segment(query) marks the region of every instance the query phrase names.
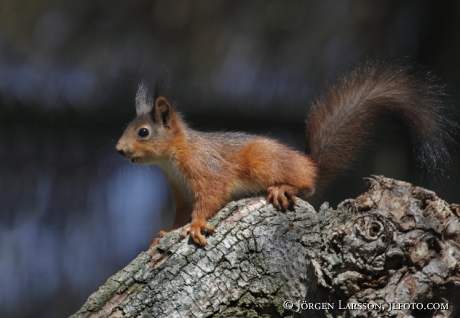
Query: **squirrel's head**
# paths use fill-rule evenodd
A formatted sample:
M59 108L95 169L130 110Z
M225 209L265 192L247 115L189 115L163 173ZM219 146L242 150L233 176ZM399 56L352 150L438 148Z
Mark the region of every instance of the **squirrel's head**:
M159 93L158 86L155 90L154 98L152 98L145 84L141 82L136 97L136 107L137 117L128 125L116 146L116 150L125 158L136 164L153 164L172 155L173 145L183 134L183 124L180 118L179 114L175 113L168 99Z

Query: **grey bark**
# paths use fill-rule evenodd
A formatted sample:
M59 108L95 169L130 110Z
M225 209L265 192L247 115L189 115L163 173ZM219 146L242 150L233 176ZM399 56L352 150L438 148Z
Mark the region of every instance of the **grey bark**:
M217 231L208 237L208 245L201 249L186 239L180 240L178 230L164 237L158 246L142 253L95 292L73 317L264 317L458 317L460 294L460 205L448 204L430 191L404 182L377 176L367 179L369 190L354 200L344 200L335 211L325 202L317 213L307 202L299 199L292 211L284 212L277 211L262 198L252 198L229 203L209 222Z

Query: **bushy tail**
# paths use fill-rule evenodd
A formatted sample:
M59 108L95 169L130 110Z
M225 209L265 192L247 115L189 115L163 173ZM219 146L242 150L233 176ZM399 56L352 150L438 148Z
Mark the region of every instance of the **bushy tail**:
M323 186L335 176L339 175L351 166L364 147L379 121L379 116L389 113L400 119L407 129L412 143L417 163L424 171L435 177L442 175L452 160L453 150L457 148L458 124L451 113L453 110L443 89L430 74L419 71L414 67L373 61L360 64L357 68L342 75L329 87L324 96L313 103L307 122L307 152L319 166L319 187Z

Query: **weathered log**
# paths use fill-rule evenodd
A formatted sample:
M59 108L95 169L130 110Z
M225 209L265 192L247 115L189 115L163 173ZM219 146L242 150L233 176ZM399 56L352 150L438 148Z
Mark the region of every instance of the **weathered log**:
M158 246L142 253L126 267L108 280L83 306L73 317L270 317L456 317L460 315L460 236L460 205L449 205L430 191L404 182L377 176L367 179L370 189L355 200L344 200L335 211L325 202L317 213L307 202L299 199L292 211L282 212L275 209L262 198L252 198L229 203L209 223L217 228L214 234L208 236L208 245L202 249L186 239L180 240L178 230L164 237Z

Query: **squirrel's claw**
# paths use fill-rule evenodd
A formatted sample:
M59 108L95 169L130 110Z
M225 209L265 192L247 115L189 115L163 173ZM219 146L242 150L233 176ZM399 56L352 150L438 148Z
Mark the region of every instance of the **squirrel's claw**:
M202 230L208 232L213 232L214 228L206 224L206 220L198 220L186 225L181 228L180 236L183 240L189 233L191 238L197 245L204 246L207 244L207 240L201 233ZM162 238L166 235L172 231L167 232L162 230L158 233L158 237L153 240L150 247L156 246Z
M154 247L154 246L158 245L158 244L161 239L162 238L169 233L169 232L162 230L157 234L157 237L153 239L152 244L151 242L150 247Z
M184 238L189 234L190 230L190 224L186 224L188 225L183 226L180 233L180 238L182 239Z
M266 199L268 203L272 203L276 208L284 211L295 204L296 199L295 195L297 191L294 187L287 185L276 185L274 186L270 186L267 190L268 194Z
M197 221L192 221L192 223L182 227L181 233L180 234L181 238L185 238L187 234L190 234L191 239L198 245L203 246L204 246L208 243L207 242L206 238L201 234L202 229L203 230L207 232L214 232L214 228L208 225L207 225L205 220L199 220Z
M160 231L159 232L157 236L160 238L164 237L166 235L172 231L167 232L167 231L162 230Z
M161 239L162 238L158 237L156 239L155 237L150 245L150 247L154 247L154 246L158 245L158 244Z
M156 238L155 237L150 246L151 247L153 247L157 245L161 239L162 238L171 232L175 230L175 229L170 230L172 231L167 231L161 230L159 231Z

